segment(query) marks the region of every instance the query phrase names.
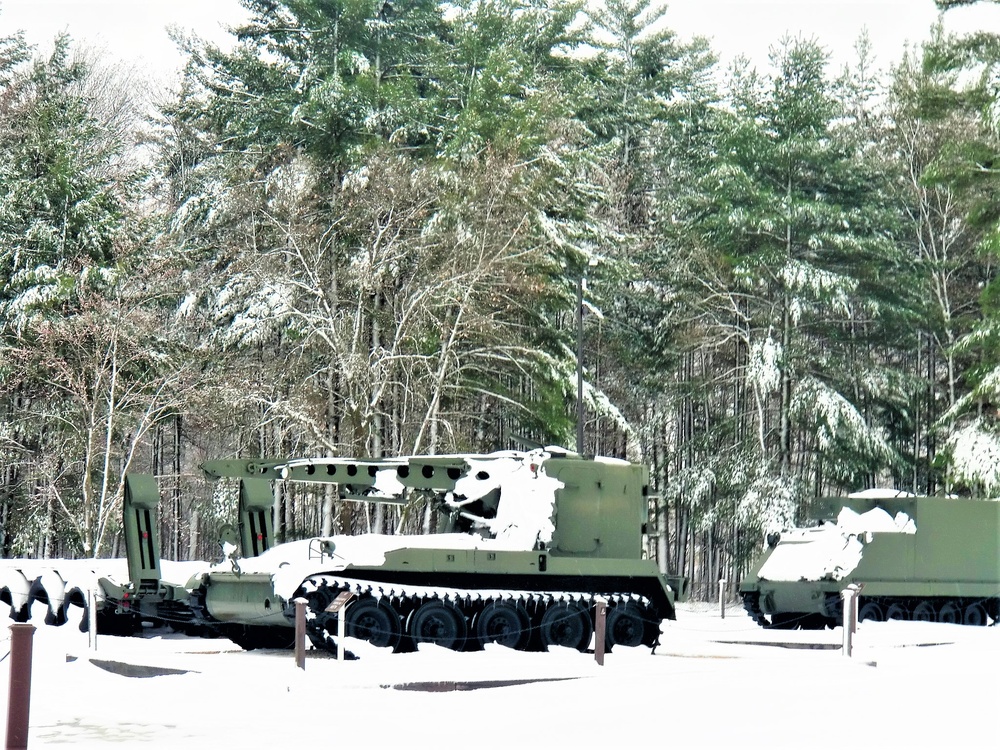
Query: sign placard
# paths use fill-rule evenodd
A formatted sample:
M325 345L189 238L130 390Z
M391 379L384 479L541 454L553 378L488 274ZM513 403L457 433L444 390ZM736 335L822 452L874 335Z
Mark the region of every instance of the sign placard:
M326 607L325 612L330 613L336 613L346 605L355 595L348 591L343 591Z

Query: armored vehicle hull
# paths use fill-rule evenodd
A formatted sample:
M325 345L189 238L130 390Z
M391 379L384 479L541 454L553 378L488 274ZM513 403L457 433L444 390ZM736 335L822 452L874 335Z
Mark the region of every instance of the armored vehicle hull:
M308 633L316 646L333 650L338 616L326 613L327 607L344 591L354 598L345 611L347 635L402 651L427 641L459 650L496 642L519 649L558 645L581 649L588 647L594 627L593 612L598 597L608 603L608 645L655 645L661 620L674 617L674 597L651 561L606 558L597 562L557 557L546 552L498 550L465 547L463 535L441 534L440 547L402 547L385 552L381 565L355 565L328 558L325 564L302 565L309 543L282 545L255 561L242 561L243 573L215 572L206 575L194 590L204 597L205 610L220 623L222 632L246 647L273 646L291 637L289 602L302 595L309 603ZM344 538L345 545L397 539L405 545L406 537L361 537ZM277 560L284 574L276 576L264 571Z
M791 530L769 537L768 546L740 587L746 609L761 625L788 628L818 628L834 626L842 621L842 592L850 583L860 586L858 620L907 619L981 625L1000 619L1000 501L909 496L819 499L812 508L813 518L826 522L818 527Z

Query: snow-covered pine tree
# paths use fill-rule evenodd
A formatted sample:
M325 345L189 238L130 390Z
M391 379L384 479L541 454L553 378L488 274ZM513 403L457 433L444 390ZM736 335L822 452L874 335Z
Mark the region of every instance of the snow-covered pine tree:
M837 97L827 73L827 55L815 42L786 38L772 50L772 71L765 76L738 60L730 75L730 107L713 111L710 129L715 135L701 170L694 170L696 189L688 188L674 216L690 249L677 251L679 286L688 301L672 319L684 322L695 344L677 381L689 385L692 415L680 421L694 428L684 435L717 478L721 518L738 511L745 528L759 527L769 518L790 517L799 502L814 494L866 486L876 477L889 477L899 458L888 437L887 416L900 397L891 387L893 352L906 341L887 342L885 324L906 311L905 289L898 282L908 271L895 239L898 219L884 191L886 179L874 158L878 144L856 138L856 125Z
M251 3L252 19L236 32L240 43L230 54L194 42L187 88L169 113L166 164L184 164L173 180L171 236L182 246L207 282L182 295L184 314L213 320L204 337L220 358L254 373L247 389L229 390L246 431L233 444L258 443L272 453L315 451L369 454L508 446L510 433L563 443L569 424L566 401L574 380L568 335L556 326L568 304L566 267L595 232L587 210L594 200L584 176L587 154L571 100L577 63L562 52L576 41L569 27L576 7L566 3L478 3L451 8L447 18L437 4ZM342 517L342 529L370 524ZM285 425L277 442L273 425Z
M996 257L1000 249L1000 210L997 199L1000 147L1000 34L985 30L958 37L945 34L939 27L926 48L921 62L927 84L918 100L922 117L940 128L956 122L965 125L952 128L948 139L924 170L923 183L956 197L964 219L952 221L950 239L958 228L974 241L986 263L977 276L982 288L979 313L971 327L947 353L947 362L957 361L967 363L963 373L948 372L950 409L942 414L938 424L945 436L944 447L948 491L966 491L976 495L996 496L1000 489L1000 462L1000 426L995 405L1000 401L1000 289L994 274ZM975 4L976 0L937 0L938 7L945 11L959 6Z
M123 473L128 470L143 434L169 411L178 374L160 337L155 302L144 275L152 270L143 257L146 224L138 196L143 175L136 158L136 101L113 73L75 52L67 36L58 36L51 53L4 73L0 112L0 205L4 216L0 226L0 401L8 433L4 496L20 512L4 514L15 521L5 529L5 553L97 555L117 521Z

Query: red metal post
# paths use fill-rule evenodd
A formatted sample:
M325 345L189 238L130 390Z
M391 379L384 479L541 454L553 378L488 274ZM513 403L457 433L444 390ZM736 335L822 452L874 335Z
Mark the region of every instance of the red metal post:
M10 668L6 746L6 750L26 750L28 737L32 656L32 648L35 626L25 623L10 624L11 637Z

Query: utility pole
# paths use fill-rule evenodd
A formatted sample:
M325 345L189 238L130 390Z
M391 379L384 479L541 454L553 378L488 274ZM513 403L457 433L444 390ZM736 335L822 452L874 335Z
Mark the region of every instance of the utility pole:
M583 391L583 334L584 300L583 295L588 268L597 266L596 258L591 258L586 266L582 267L577 280L577 436L576 449L578 454L584 455L584 414Z
M584 452L584 418L583 395L583 367L582 363L583 353L583 288L585 271L581 271L577 281L577 430L576 451L582 456Z

